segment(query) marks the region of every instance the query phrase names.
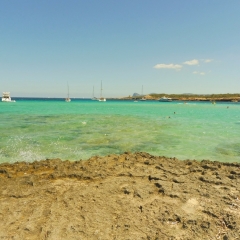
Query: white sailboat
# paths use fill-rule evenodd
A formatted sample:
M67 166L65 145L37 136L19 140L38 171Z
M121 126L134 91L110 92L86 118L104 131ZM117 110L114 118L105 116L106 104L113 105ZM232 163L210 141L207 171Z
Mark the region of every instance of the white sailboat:
M102 89L103 91L102 86L102 80L101 82L101 88L100 99L99 97L98 101L105 102L106 100L106 98L103 98L102 95Z
M71 102L71 100L69 96L69 85L67 83L67 88L68 86L67 90L68 88L67 97L65 100L67 102Z
M145 97L144 99L143 90L143 84L142 87L142 98L138 100L142 101L146 101Z
M94 95L94 85L93 87L93 95L91 100L98 100Z

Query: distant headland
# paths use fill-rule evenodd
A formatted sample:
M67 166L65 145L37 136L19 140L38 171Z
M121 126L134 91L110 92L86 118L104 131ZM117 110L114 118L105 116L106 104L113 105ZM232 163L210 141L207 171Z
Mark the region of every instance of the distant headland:
M141 95L137 93L135 93L131 96L125 97L119 99L128 100L136 100L144 98L144 99L149 100L157 100L165 96L166 97L173 99L171 100L182 101L213 101L211 102L217 101L236 102L240 102L240 95L239 93L231 94L230 93L224 94L193 94L189 93L183 94L168 94L160 93L162 94L153 93L145 95Z

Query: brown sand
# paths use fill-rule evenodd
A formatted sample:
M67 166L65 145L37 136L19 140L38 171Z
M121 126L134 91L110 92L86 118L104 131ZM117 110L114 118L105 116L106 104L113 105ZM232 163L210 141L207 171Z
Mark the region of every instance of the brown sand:
M225 163L205 161L180 161L174 158L156 157L146 153L125 153L121 155L111 155L104 157L93 157L86 161L62 161L58 159L41 161L30 163L0 164L0 239L12 239L17 240L38 239L65 240L70 239L85 240L98 239L109 240L144 239L148 240L181 239L185 240L190 239L221 239L225 240L240 239L240 163Z

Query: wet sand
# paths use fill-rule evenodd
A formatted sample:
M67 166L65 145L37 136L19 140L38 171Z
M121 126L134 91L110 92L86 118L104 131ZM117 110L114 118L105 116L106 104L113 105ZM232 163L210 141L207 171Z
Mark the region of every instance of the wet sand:
M39 161L31 163L0 164L0 239L14 239L18 240L37 239L61 240L74 239L97 239L110 240L143 239L149 240L176 239L225 239L240 239L240 164L204 161L199 162L192 160L180 161L174 158L169 158L153 156L147 153L125 153L121 155L111 155L103 157L96 156L84 161L62 161L58 159Z

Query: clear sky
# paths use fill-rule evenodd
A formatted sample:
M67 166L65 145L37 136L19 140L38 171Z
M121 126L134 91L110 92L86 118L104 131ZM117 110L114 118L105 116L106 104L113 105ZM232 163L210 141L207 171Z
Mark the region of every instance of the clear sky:
M240 0L95 0L0 0L0 91L10 91L12 96L53 97L66 97L68 82L70 90L70 97L91 97L94 85L96 98L100 95L100 86L102 80L104 97L122 97L142 92L142 85L144 94L153 93L240 93Z

